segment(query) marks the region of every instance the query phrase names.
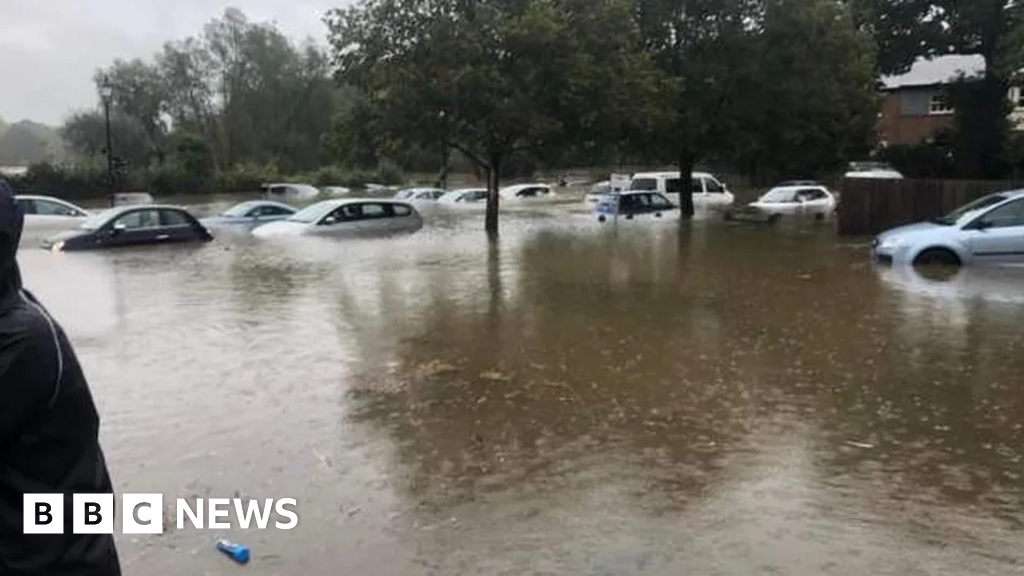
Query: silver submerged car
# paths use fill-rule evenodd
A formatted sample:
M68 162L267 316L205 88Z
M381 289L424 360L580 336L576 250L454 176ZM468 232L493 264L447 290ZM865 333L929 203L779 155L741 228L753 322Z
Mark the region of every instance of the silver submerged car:
M422 217L410 203L394 200L368 199L340 199L316 203L285 219L265 224L254 229L252 233L257 237L303 236L338 237L382 236L414 233L423 227Z
M1024 189L988 195L958 208L945 217L900 227L882 233L873 240L872 251L874 258L883 263L921 265L939 264L953 266L976 265L1024 266Z

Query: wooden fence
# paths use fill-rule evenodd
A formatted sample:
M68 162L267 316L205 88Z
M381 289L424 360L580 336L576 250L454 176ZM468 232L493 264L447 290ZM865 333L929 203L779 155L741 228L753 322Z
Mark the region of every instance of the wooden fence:
M960 206L990 193L1024 188L1024 182L998 181L926 180L891 180L860 178L847 178L842 181L837 219L838 233L843 236L862 236L873 235L893 227L943 216Z

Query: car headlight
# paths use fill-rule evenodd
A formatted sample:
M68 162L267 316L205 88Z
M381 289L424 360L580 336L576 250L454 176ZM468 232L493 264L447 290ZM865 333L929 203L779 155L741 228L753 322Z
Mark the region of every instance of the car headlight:
M51 251L54 252L59 252L63 250L65 243L64 241L59 241L54 243L51 247Z
M882 250L888 251L895 250L905 245L906 241L902 238L896 237L898 238L888 238L882 241L878 244L877 249Z

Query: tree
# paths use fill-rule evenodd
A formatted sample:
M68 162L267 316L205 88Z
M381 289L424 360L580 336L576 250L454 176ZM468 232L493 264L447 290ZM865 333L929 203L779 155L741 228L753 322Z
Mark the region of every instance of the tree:
M110 68L97 71L94 78L98 92L104 81L109 81L113 89L111 107L137 124L146 136L146 147L159 161L163 159L163 144L168 132L168 128L164 118L164 114L169 96L167 85L163 76L158 68L139 59L128 61L116 60Z
M763 0L762 18L758 24L756 88L742 103L745 109L733 114L742 118L743 127L752 137L741 138L733 146L746 158L739 163L749 174L778 180L815 176L823 170L842 167L851 158L863 157L872 149L876 139L877 104L874 49L870 37L857 29L849 9L831 0Z
M82 111L74 114L68 119L60 130L61 136L70 148L80 155L93 159L103 157L106 144L106 125L103 113L94 111ZM148 136L137 120L114 110L111 116L111 137L114 156L123 158L133 167L146 167L151 156Z
M880 70L884 73L897 73L907 70L916 58L956 54L981 56L985 63L985 71L982 77L956 87L954 101L959 104L958 113L955 157L962 176L998 176L1002 169L993 159L1000 158L1008 135L1006 94L1013 80L1024 65L1024 6L1019 2L1004 0L851 0L863 26L874 34L880 51Z
M0 126L0 166L19 166L46 161L51 161L62 154L59 136L53 128L30 121L22 121L6 126Z
M144 169L163 162L178 149L181 140L173 141L176 134L203 138L215 170L225 170L240 164L276 165L285 170L307 170L321 166L328 158L322 139L329 130L339 101L330 73L330 61L322 48L312 43L296 45L273 25L250 22L243 12L232 8L206 25L201 35L165 44L152 60L119 60L95 74L98 87L107 78L113 87L112 117L116 153L130 157L133 166ZM84 111L72 117L63 131L80 154L91 155L96 151L97 112ZM180 170L177 164L161 171L165 181Z
M360 90L362 111L356 115L369 122L385 149L417 144L430 147L440 139L466 156L487 174L488 191L485 228L489 235L497 235L500 180L503 168L516 154L537 153L598 134L611 139L625 133L623 118L629 118L644 100L631 98L630 89L646 84L637 78L650 70L636 46L635 30L628 26L631 2L615 0L365 0L354 8L334 10L326 17L339 82Z
M738 131L739 107L735 106L737 96L754 94L753 76L758 58L754 23L758 16L757 4L752 0L638 0L637 16L644 49L651 54L666 77L662 85L664 107L671 115L653 129L645 147L649 153L659 157L668 154L677 164L681 173L680 206L685 220L694 214L689 177L698 162L728 148Z

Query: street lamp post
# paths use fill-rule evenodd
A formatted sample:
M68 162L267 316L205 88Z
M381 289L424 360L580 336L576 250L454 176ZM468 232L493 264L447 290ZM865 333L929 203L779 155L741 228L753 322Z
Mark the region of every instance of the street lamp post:
M107 180L109 200L111 207L115 206L115 189L114 160L112 152L112 140L110 118L110 108L113 92L113 88L108 79L104 78L101 87L101 95L104 107L106 147L105 152L107 163Z

